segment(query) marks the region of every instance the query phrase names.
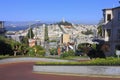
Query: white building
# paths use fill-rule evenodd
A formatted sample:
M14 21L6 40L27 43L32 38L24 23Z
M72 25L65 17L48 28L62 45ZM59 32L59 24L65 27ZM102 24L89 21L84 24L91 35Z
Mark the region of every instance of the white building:
M102 30L102 36L103 36L105 41L109 43L110 47L110 50L108 55L110 55L110 56L115 54L116 49L119 49L120 51L120 7L114 7L116 8L103 9L104 21L103 27Z

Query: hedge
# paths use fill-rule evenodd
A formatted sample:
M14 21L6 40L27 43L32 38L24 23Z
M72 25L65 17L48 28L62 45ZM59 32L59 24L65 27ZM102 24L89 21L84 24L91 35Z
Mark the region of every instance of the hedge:
M94 60L86 61L82 62L84 61L80 62L38 62L34 65L72 65L72 66L76 65L85 66L83 65L88 66L120 66L120 59L111 57L110 58L102 59L98 58Z

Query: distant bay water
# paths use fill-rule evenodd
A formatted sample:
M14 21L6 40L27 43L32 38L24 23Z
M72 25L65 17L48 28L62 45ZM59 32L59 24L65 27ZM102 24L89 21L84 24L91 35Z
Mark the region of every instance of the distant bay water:
M5 21L4 25L6 30L9 31L14 31L25 30L29 27L33 28L34 27L42 25L44 23L37 21L38 22L34 21Z
M26 30L28 27L23 26L19 26L13 27L8 26L4 28L8 31L17 31L22 30Z

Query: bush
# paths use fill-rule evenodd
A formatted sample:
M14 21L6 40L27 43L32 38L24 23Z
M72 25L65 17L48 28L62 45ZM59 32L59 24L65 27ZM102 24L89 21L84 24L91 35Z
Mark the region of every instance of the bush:
M43 47L39 46L35 46L33 47L35 56L44 56L45 55L45 51Z
M84 54L88 53L89 50L88 45L91 45L88 43L83 43L78 45L78 49L82 51L81 52L85 53Z
M120 64L120 59L111 57L104 59L98 58L94 60L86 62L80 63L84 65L86 64L87 65L96 65L109 66L119 66Z
M25 44L22 44L20 47L20 54L25 55L26 55L29 49L29 46Z
M96 44L92 44L92 48L96 50Z
M69 50L67 53L67 51L63 53L62 53L60 57L63 58L71 56L75 56L75 54L73 50Z
M45 56L45 50L40 50L39 52L38 50L38 54L37 52L38 56Z
M4 59L9 57L9 55L0 55L0 59Z
M68 52L69 56L75 56L75 54L73 50L69 50Z
M98 58L94 60L87 61L83 62L38 62L35 64L40 65L72 65L83 66L81 65L89 66L93 65L94 66L120 66L120 59L111 57L110 58L102 59Z
M57 55L57 49L55 48L51 48L53 49L49 49L51 55Z
M26 53L30 56L35 56L35 50L31 47L28 48L28 53Z

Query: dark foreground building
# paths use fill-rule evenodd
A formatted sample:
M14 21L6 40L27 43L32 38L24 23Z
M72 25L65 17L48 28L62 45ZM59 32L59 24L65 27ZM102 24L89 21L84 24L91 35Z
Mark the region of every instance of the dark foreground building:
M4 27L4 21L0 21L0 35L3 35L5 32L6 31Z

